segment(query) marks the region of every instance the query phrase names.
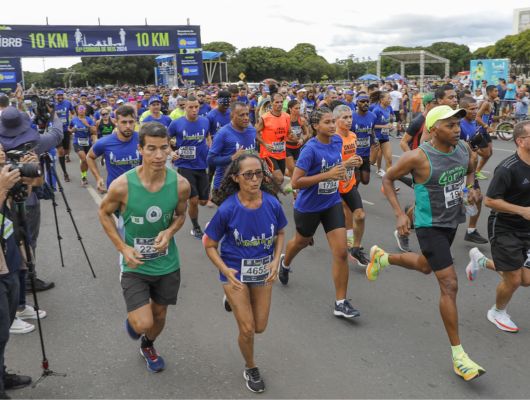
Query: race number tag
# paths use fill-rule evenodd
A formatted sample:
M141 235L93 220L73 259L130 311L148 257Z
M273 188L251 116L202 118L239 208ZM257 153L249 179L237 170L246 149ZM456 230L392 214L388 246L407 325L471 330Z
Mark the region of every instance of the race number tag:
M143 260L152 260L164 256L168 255L168 248L163 252L158 252L154 247L155 242L155 238L134 238L134 247L142 256Z
M6 240L13 234L14 230L13 223L10 219L6 218L5 217L5 221L4 218L2 214L0 214L0 227L2 224L4 225L3 230L3 236L4 240Z
M80 146L89 146L89 138L85 138L79 137L77 139L79 147Z
M335 193L338 189L339 181L334 180L330 180L328 181L324 181L319 183L318 188L318 194L321 195L329 195Z
M348 182L353 178L355 170L355 167L351 166L347 167L346 168L346 177L345 181Z
M292 126L291 129L293 135L296 136L297 139L300 139L302 134L302 127L300 126Z
M196 147L192 146L183 146L178 149L179 153L179 155L181 159L192 160L196 159Z
M444 187L445 204L446 208L451 208L458 205L462 204L462 191L464 184L463 179L453 184L449 184Z
M286 147L286 143L284 142L273 142L272 145L273 148L272 153L280 153L285 152Z
M270 263L272 259L271 255L261 259L242 259L241 264L241 268L240 279L242 283L261 283L267 278L269 274L269 270L267 267Z
M370 137L364 137L362 138L357 138L356 143L358 148L366 148L370 147Z
M389 136L390 130L389 128L382 128L381 131L381 135L388 136Z

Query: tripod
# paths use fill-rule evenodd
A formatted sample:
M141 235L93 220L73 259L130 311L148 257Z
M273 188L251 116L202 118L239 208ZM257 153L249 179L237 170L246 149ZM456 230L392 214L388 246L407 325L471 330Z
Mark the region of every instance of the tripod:
M44 153L40 156L42 164L44 163L47 176L52 189L50 190L54 214L57 236L62 267L64 267L63 253L61 244L62 236L60 235L56 209L57 207L53 186L54 178L57 185L58 189L62 197L74 228L77 235L77 238L80 243L86 259L90 268L93 277L97 278L95 273L78 229L62 185L56 173L56 171L52 163L51 157L49 153Z
M42 354L42 366L43 372L37 381L31 386L34 387L44 379L49 376L58 376L65 377L66 373L58 373L49 369L49 363L46 355L43 335L39 313L39 308L35 285L35 267L32 250L29 244L29 237L27 229L26 215L24 201L20 202L19 203L16 198L15 204L17 219L20 230L22 233L22 238L23 246L26 258L26 263L28 270L28 277L30 278L32 295L34 299L34 306L37 318L37 322L41 348Z

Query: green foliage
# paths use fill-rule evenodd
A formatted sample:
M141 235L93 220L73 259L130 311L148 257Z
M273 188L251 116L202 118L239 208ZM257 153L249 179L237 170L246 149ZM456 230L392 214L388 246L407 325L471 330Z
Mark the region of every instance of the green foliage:
M233 58L236 54L237 48L231 44L227 42L217 41L219 42L212 42L203 44L202 48L206 51L223 52L222 60L229 60Z

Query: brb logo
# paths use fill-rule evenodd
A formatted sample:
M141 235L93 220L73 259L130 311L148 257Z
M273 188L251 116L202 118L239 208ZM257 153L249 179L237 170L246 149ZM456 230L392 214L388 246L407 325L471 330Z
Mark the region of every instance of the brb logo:
M22 47L23 43L23 39L21 38L7 37L0 36L0 47Z

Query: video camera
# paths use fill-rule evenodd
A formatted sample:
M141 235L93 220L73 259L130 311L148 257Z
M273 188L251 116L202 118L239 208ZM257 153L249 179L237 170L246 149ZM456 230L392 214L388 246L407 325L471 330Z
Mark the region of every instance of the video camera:
M42 133L46 128L49 122L53 117L53 110L55 106L53 97L49 96L26 95L23 99L31 102L31 107L34 114L33 122L37 125L40 133Z
M471 138L467 140L472 150L476 151L482 143L483 141L483 136L481 132L477 130L476 134Z
M9 165L9 170L11 171L19 169L21 177L36 178L40 177L42 174L39 164L29 163L23 163L19 161L34 148L31 144L23 144L20 148L11 150L6 152L6 165ZM28 189L27 185L19 181L10 189L9 193L15 202L20 203L24 202L28 196Z

